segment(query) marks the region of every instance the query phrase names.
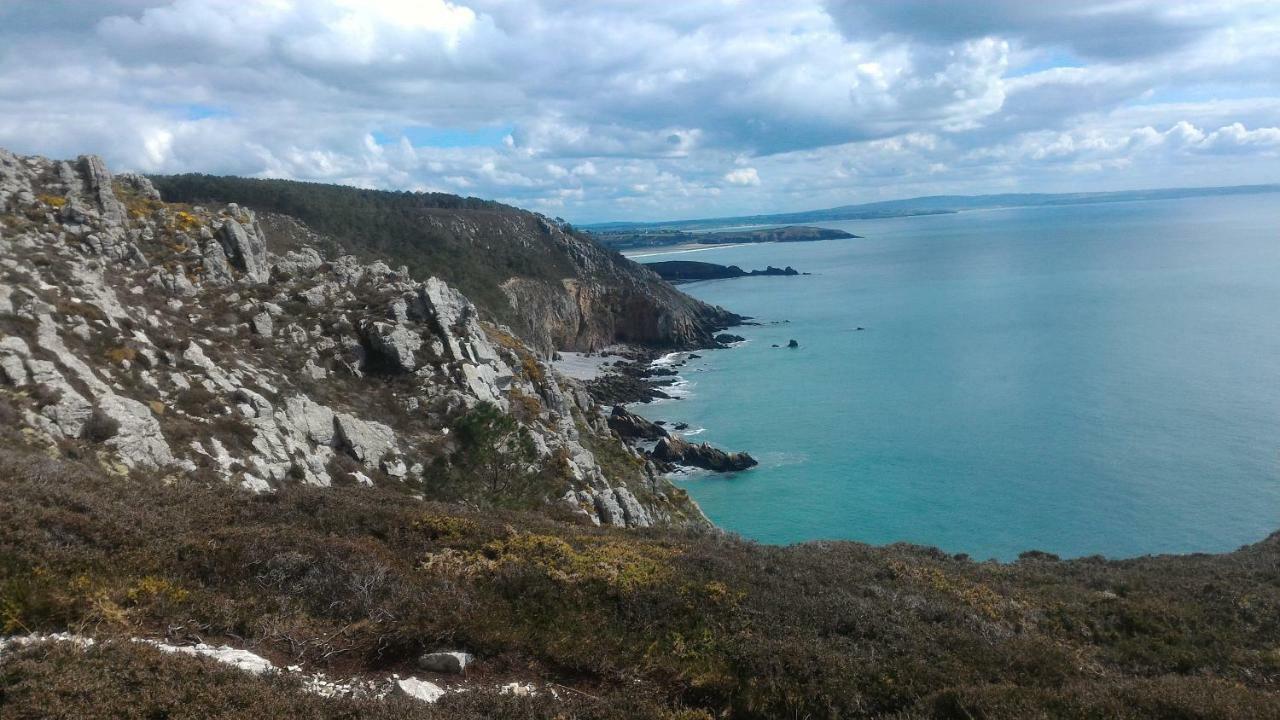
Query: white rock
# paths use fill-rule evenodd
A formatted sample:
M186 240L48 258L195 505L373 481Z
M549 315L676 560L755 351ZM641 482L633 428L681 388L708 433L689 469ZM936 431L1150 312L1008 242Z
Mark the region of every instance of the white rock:
M304 395L295 395L285 400L285 415L290 426L303 436L320 445L328 446L334 444L335 436L334 412L326 406L316 403Z
M252 283L265 283L269 278L270 270L267 258L266 244L255 222L250 221L248 230L234 219L228 219L220 229L219 239L226 254L232 265L244 272L247 279Z
M177 646L155 641L147 642L161 650L166 652L213 658L218 662L230 665L240 670L255 674L264 674L275 670L275 666L268 660L251 652L226 646L213 646L202 643L192 646Z
M246 472L241 482L241 487L246 490L256 493L263 493L270 492L272 488L266 480Z
M273 319L269 311L264 310L253 317L250 322L251 329L256 334L267 337L271 337L273 333Z
M133 399L116 395L99 397L98 407L103 413L119 423L119 428L115 436L108 440L107 444L115 449L126 466L152 468L174 463L174 457L161 431L159 423L147 405Z
M356 459L371 466L375 465L389 452L395 448L395 433L389 426L373 421L365 421L345 413L337 413L335 417L337 436L340 446L347 448Z
M396 686L403 694L426 703L434 703L446 693L444 689L432 683L414 678L405 678L396 680Z

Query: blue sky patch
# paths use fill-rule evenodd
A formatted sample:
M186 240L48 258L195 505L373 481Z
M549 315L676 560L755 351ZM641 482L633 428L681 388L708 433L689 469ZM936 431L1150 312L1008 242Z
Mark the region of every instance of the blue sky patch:
M1084 67L1086 63L1067 50L1053 50L1037 54L1033 61L1021 66L1012 68L1006 77L1020 77L1060 67Z
M375 141L380 145L398 143L401 137L405 138L415 147L457 148L464 147L484 147L501 145L505 137L513 132L513 128L509 126L500 126L473 128L436 128L424 126L410 126L389 131L376 131L372 133Z
M209 105L199 104L190 104L177 107L178 112L187 120L200 120L231 117L232 113L227 109Z

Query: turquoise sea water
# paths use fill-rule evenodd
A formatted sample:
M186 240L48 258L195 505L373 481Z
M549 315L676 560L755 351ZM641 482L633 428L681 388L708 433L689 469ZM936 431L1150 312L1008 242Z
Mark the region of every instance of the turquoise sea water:
M1266 195L969 212L954 215L824 224L864 235L866 239L748 246L639 258L704 260L753 268L790 265L813 276L746 278L684 285L686 292L768 324L734 330L749 341L731 350L705 352L681 370L688 397L637 408L648 417L688 422L697 439L755 454L762 466L732 476L694 475L679 480L720 526L768 543L845 538L873 543L908 541L1004 560L1032 547L1069 556L1230 550L1280 529L1280 195ZM795 338L800 349L771 348Z

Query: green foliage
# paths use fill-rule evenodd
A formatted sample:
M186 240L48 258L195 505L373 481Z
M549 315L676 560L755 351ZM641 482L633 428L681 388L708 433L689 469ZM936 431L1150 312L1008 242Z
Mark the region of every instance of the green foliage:
M448 469L437 468L436 477L430 482L435 496L445 498L480 498L490 503L514 505L540 503L545 499L540 492L543 472L537 465L538 457L531 433L511 416L492 403L482 401L455 421L452 428L458 449L450 456Z
M120 423L96 407L83 424L81 435L83 439L98 443L104 442L116 436L120 427Z
M234 202L256 210L285 214L301 220L313 230L336 241L339 245L320 249L327 253L350 252L367 260L384 260L393 266L405 264L416 277L439 276L460 290L479 306L505 322L516 321L500 285L513 276L557 282L576 273L565 250L549 240L536 215L496 202L439 193L391 192L312 183L188 174L150 178L167 201L194 203Z
M319 720L397 720L408 719L486 720L498 717L535 718L676 718L652 703L621 700L614 707L583 695L517 697L486 688L450 694L432 706L394 694L386 698L327 698L302 689L298 680L287 675L252 675L206 659L168 653L139 643L114 640L83 649L67 643L51 643L14 651L0 669L0 716L17 719L74 718L110 718L124 720L205 720L209 718L313 718Z
M135 475L110 479L91 467L26 450L14 430L0 426L0 612L12 632L71 630L233 643L259 653L336 673L410 673L419 653L447 646L479 654L478 672L568 686L554 704L466 706L400 707L405 713L456 710L455 716L673 717L1122 718L1276 718L1280 662L1280 535L1228 555L977 563L921 547L822 543L785 547L760 546L728 536L615 530L556 523L543 516L421 502L391 488L287 487L259 496L187 477L166 481ZM328 703L322 707L272 679L227 673L193 660L155 662L146 652L109 645L93 653L67 648L7 654L0 662L0 715L19 717L151 717L210 716L251 707L257 716L380 717L381 706ZM487 410L467 422L475 439L499 437L511 427Z

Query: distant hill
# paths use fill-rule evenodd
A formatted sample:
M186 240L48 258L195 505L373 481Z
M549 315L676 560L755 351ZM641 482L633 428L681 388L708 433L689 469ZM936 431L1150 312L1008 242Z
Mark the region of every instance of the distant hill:
M703 232L697 233L666 229L616 230L594 230L589 234L602 245L617 250L690 244L702 244L709 245L778 242L800 242L835 239L850 239L860 237L840 230L803 226L787 226L763 229L750 229L715 232Z
M689 231L738 226L779 225L951 213L979 209L1120 202L1222 195L1254 194L1280 192L1280 184L1219 187L1177 188L1122 191L1049 194L1037 193L1013 193L969 196L959 195L930 196L842 206L799 212L656 222L649 223L615 222L587 225L582 228L599 235L659 231Z
M166 201L198 204L234 203L258 212L268 241L282 247L300 237L330 257L350 252L366 261L381 260L393 266L404 264L415 277L437 276L461 290L490 318L508 325L544 355L557 350L594 350L620 341L663 347L708 346L716 329L735 323L737 316L686 296L616 253L598 246L590 237L537 214L495 202L438 193L391 192L303 182L189 174L150 178Z

